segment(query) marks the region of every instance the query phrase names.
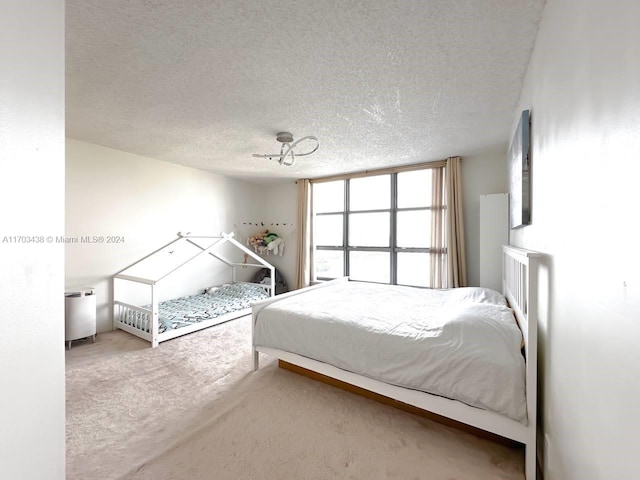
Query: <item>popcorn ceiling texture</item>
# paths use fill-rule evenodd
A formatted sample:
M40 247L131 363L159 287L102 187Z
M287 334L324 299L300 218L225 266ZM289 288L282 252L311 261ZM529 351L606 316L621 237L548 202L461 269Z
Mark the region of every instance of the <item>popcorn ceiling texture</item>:
M476 154L488 151L505 151L511 135L511 123L545 0L482 1L454 0L322 0L235 0L67 0L66 5L66 106L67 136L137 154L236 177L265 182L276 179L309 177L442 159L448 156ZM320 138L320 150L311 156L300 158L292 168L280 167L276 162L252 157L252 153L279 152L276 132L291 131L296 139L311 134Z

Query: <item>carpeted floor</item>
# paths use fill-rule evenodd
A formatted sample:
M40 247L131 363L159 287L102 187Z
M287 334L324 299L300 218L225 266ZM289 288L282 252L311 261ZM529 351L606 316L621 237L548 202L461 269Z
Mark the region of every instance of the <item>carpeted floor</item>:
M67 479L195 480L292 479L423 479L523 479L523 453L521 449L506 447L395 409L277 368L274 362L263 357L262 367L256 374L250 371L250 319L244 318L167 342L152 350L147 343L121 331L98 335L96 343L77 343L67 354Z

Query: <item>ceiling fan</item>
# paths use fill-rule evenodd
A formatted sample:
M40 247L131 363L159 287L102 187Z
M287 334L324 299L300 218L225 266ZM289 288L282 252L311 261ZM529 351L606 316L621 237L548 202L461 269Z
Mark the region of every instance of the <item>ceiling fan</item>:
M287 166L291 166L295 163L296 157L300 157L310 155L316 151L319 147L319 140L314 136L306 136L294 141L292 134L288 132L281 132L276 135L276 140L282 144L279 154L253 154L252 157L266 158L270 160L277 160L280 165ZM309 151L302 153L296 152L295 149L300 143L307 140L315 143L314 147Z

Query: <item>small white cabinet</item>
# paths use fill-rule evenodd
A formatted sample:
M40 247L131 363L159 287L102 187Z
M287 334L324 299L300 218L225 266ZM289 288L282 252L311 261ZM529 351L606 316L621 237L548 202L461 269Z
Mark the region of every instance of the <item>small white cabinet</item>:
M509 194L505 193L480 195L480 286L500 291L502 290L502 245L508 245L509 239Z
M65 292L65 341L69 350L71 347L71 341L89 337L95 342L96 328L96 296L93 288L82 288L84 289L69 290Z

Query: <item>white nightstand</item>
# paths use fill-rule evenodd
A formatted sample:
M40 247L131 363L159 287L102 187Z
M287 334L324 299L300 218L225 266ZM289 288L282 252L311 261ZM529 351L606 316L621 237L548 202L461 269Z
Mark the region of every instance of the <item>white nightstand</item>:
M73 289L65 291L65 340L67 344L67 348L71 349L71 341L89 337L95 342L96 328L96 296L93 287L86 287L81 289Z

